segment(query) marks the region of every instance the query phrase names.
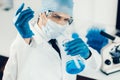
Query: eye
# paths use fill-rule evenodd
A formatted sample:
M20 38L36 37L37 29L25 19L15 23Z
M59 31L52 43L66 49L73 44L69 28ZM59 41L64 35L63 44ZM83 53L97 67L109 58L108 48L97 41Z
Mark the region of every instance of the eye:
M53 17L57 19L61 19L61 17L56 15L54 16Z
M69 20L68 18L63 20L66 22L70 21Z

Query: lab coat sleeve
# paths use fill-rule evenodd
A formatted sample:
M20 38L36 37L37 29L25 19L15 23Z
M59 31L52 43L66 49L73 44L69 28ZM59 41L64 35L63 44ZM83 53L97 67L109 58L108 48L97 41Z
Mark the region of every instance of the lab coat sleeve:
M16 48L15 44L16 46L15 42L11 45L10 50L10 52L8 61L5 67L4 73L3 76L3 80L18 80L16 79L17 77L17 59L16 52Z
M91 54L90 59L89 57L86 61L86 65L90 67L92 68L90 69L99 70L100 70L101 65L102 61L101 56L97 51L90 47L89 48L91 52Z
M82 40L85 42L89 49L91 53L91 55L85 62L87 70L88 68L92 69L96 70L94 71L100 70L101 64L102 64L102 60L101 56L96 50L92 48L88 45L87 44L87 38L86 38L83 36L81 36Z

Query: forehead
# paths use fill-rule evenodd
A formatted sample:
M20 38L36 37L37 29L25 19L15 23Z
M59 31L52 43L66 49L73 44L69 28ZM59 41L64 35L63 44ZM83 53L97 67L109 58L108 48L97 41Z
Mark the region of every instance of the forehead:
M61 17L65 18L69 18L71 17L67 14L60 12L53 12L53 15L61 16Z

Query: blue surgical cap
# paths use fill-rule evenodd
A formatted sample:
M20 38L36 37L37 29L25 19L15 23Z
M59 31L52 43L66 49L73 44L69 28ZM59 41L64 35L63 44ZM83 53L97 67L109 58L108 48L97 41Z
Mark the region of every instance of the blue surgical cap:
M74 15L73 14L73 0L41 0L41 7L40 12L44 12L50 10L57 12L62 12L69 15L70 16Z

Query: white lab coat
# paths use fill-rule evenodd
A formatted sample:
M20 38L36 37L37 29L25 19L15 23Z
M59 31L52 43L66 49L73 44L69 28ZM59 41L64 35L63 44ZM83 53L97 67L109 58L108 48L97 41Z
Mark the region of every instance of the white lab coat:
M13 43L11 47L10 53L10 57L5 68L3 79L4 80L76 80L76 75L71 75L67 73L66 74L65 68L65 64L68 57L64 51L62 45L61 40L62 42L62 37L58 38L59 39L58 42L60 50L61 50L62 60L60 58L58 54L51 46L48 42L44 40L42 36L40 35L37 24L36 23L35 27L31 27L32 30L35 35L33 37L32 41L30 45L26 44L24 40L22 39L20 35L19 34ZM96 65L97 61L99 61L100 57L98 53L92 53L92 55L88 60L87 58L85 65L93 63ZM92 65L92 67L89 65L92 68L98 68L99 64L97 64L97 66L93 66L93 64ZM92 50L90 51L92 52Z

